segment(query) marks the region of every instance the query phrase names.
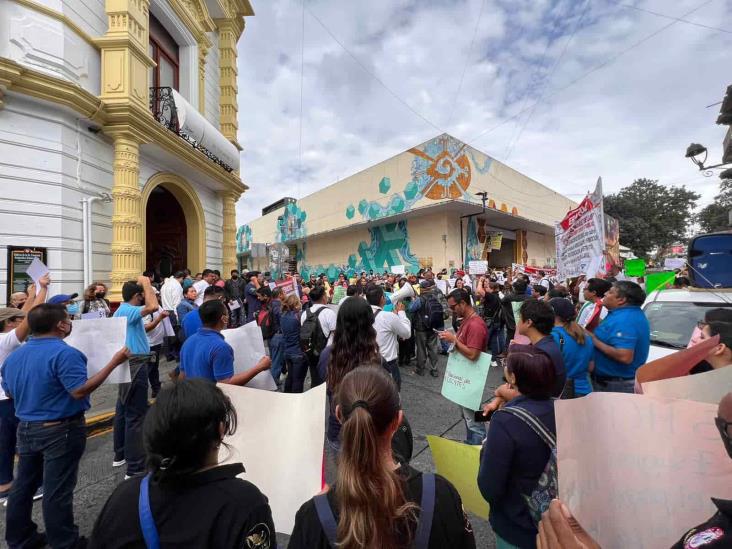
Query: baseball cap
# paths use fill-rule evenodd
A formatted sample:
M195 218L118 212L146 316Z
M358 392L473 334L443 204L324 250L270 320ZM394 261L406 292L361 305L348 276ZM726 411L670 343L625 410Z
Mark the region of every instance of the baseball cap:
M74 293L72 294L58 294L49 298L47 302L50 304L61 304L74 299L80 294Z
M25 317L26 313L20 309L15 308L11 307L4 307L0 309L0 322L13 318L20 317Z

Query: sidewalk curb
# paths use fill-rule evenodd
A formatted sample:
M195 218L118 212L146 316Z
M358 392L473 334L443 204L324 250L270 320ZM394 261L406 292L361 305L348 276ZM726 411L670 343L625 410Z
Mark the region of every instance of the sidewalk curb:
M115 413L114 411L107 411L109 412L104 412L88 417L86 420L87 438L89 438L106 433L112 430Z

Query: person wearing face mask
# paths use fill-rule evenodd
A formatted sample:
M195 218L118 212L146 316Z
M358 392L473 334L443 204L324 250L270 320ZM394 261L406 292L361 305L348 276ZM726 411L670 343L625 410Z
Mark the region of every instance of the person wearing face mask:
M48 304L59 304L65 307L69 316L72 320L79 319L81 316L79 303L74 300L78 297L78 293L74 293L72 294L58 294L48 299Z
M79 465L86 443L85 411L90 408L89 395L101 385L117 366L127 361L129 354L126 348L120 349L100 371L89 378L87 374L87 359L84 354L66 344L63 339L71 333L72 323L64 305L46 303L35 306L28 314L28 322L33 338L10 355L3 366L3 389L14 401L18 421L18 442L19 458L17 474L8 499L5 539L9 547L43 547L47 544L57 549L83 545L73 514L73 495L77 480ZM42 484L45 495L43 506L45 535L38 532L37 526L32 520L32 502L35 492Z
M113 316L127 318L126 344L130 352L130 367L131 383L120 384L114 419L114 455L113 466L118 467L126 464L127 476L131 476L143 474L145 457L142 442L142 425L148 406L148 377L147 364L151 351L144 324L144 317L158 311L159 305L149 278L141 275L136 281L125 282L122 287L122 296L124 300Z
M83 294L84 300L81 309L81 314L86 314L92 312L98 313L100 317L107 317L111 316L111 311L109 301L105 298L107 291L106 285L100 282L97 282L87 287Z
M24 306L28 298L28 293L21 291L19 292L15 292L11 294L8 303L8 307L22 309Z

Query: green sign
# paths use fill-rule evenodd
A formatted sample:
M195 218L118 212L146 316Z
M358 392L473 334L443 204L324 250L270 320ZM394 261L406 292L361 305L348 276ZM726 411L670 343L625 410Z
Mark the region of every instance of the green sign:
M446 369L441 393L446 398L471 410L478 410L481 403L492 356L482 352L476 361L471 361L457 351L452 351L449 357Z
M629 277L641 277L645 276L646 272L646 264L645 260L641 259L630 259L625 261L624 266L625 271L625 275Z
M661 272L659 273L650 273L645 277L646 283L646 293L649 294L654 291L671 287L675 281L676 273L672 272Z
M47 249L42 247L7 246L7 282L6 303L9 303L11 293L26 291L28 285L34 283L26 271L35 258L47 265Z

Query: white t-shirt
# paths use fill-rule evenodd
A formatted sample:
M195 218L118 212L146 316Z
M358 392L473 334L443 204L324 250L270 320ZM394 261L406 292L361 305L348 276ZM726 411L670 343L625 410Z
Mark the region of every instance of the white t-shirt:
M15 333L15 329L8 332L0 334L0 368L1 368L9 354L19 347L23 343L19 341ZM0 375L0 400L4 400L8 399L2 387L2 379Z
M193 284L193 286L197 292L197 297L194 303L199 307L202 305L204 297L204 291L211 285L205 280L200 280Z
M311 306L311 310L314 314L316 312L321 308L326 307L326 309L318 315L318 320L320 323L321 328L324 334L328 339L328 345L333 344L333 333L336 328L337 316L335 312L331 309L322 304L315 304ZM304 324L306 317L306 311L303 311L301 315L301 325Z
M164 321L161 321L156 327L146 333L150 346L162 345L165 335L165 330ZM152 322L158 317L162 308L155 312L150 315L145 316L143 320L145 324Z
M383 311L379 307L371 306L375 315L374 328L376 332L376 340L382 357L387 361L392 361L398 358L398 338L407 339L411 336L411 324L404 311L400 311L397 313Z

